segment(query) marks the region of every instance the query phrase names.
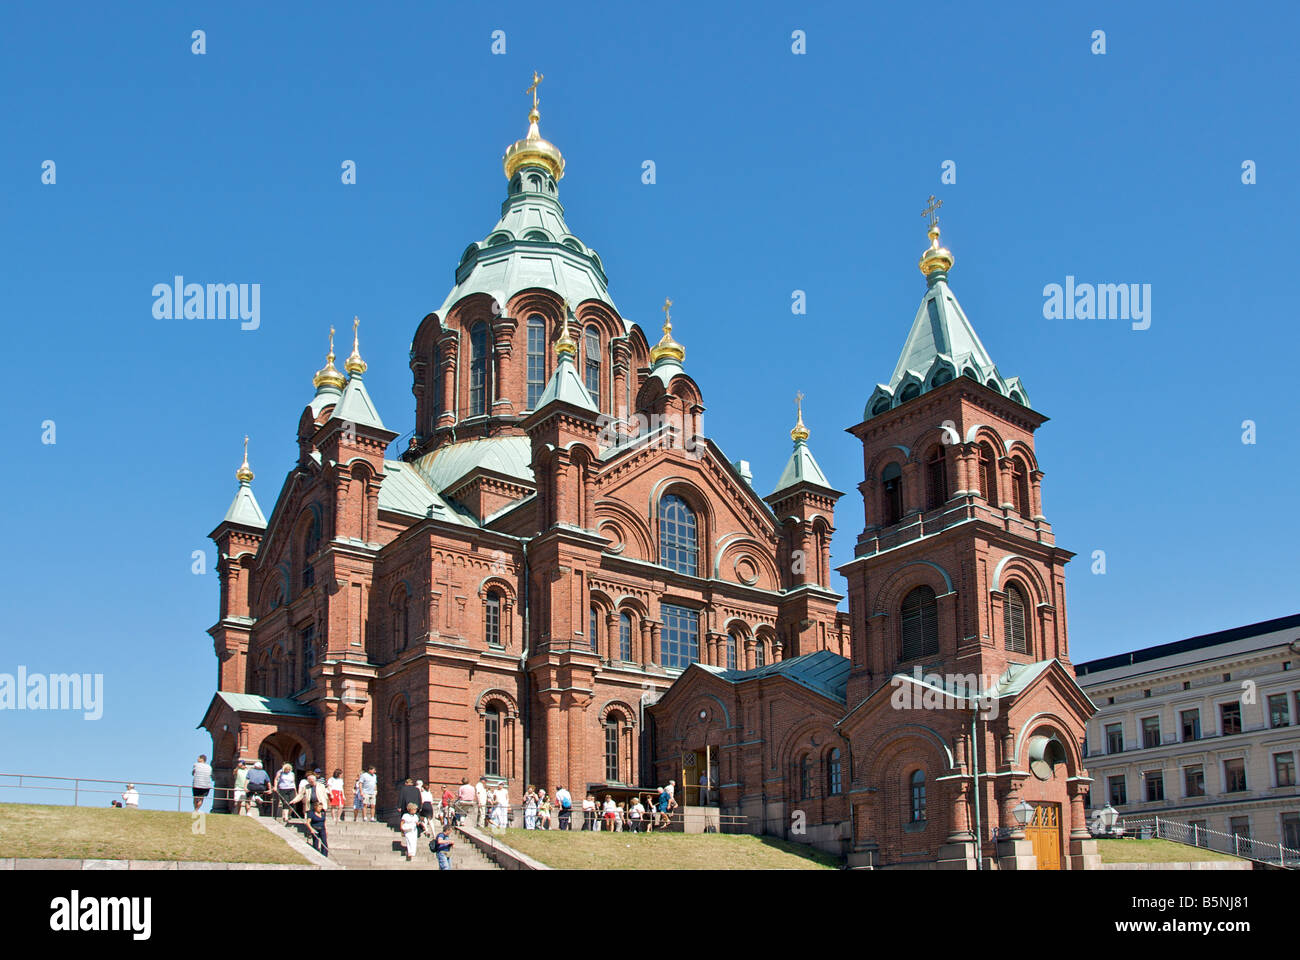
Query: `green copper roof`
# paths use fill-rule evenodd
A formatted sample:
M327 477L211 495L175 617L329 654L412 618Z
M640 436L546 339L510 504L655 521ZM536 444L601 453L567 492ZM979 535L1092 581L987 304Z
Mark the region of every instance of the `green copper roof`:
M561 401L597 413L598 409L591 395L580 378L570 355L561 353L560 358L552 375L534 409L541 410L550 402Z
M802 483L812 483L829 489L832 487L814 457L805 439L795 442L793 452L773 492L774 494Z
M365 388L360 374L352 374L332 414L332 419L339 419L361 426L368 426L386 429L374 404Z
M310 403L313 418L319 417L324 408L331 405L337 406L343 392L332 386L322 385L317 391Z
M840 703L845 703L847 698L847 681L850 670L850 660L827 650L821 650L813 653L791 658L746 671L705 668L723 680L733 684L773 676L784 677Z
M1005 378L1000 373L946 281L946 274L936 273L931 279L888 384L878 384L867 404L863 418L869 418L963 375L975 380L1025 406L1029 405L1028 397L1018 378Z
M478 526L473 517L450 504L435 491L415 466L398 461L384 461L385 478L379 489L379 509L416 517L431 517L445 522L468 526Z
M222 521L261 529L265 529L268 523L253 493L249 482L245 481L240 483L239 488L231 504Z
M412 465L434 490L445 490L474 469L482 468L514 478L530 486L535 482L531 466L531 442L527 436L504 436L466 440L442 445L414 461Z
M317 716L316 711L310 706L290 698L271 698L258 695L217 691L216 698L222 700L235 712L279 716L313 718Z

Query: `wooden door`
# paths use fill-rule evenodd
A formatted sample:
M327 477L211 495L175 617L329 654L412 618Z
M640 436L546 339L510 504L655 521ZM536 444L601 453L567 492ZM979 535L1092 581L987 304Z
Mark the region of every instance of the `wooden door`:
M1033 851L1037 859L1037 867L1041 870L1061 870L1061 847L1060 804L1052 803L1036 803L1034 807L1034 815L1026 829L1026 837L1031 840Z

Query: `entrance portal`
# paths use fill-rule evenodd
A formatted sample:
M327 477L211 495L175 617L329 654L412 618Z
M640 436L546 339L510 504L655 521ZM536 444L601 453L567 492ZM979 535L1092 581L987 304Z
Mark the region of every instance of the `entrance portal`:
M1033 817L1025 829L1026 836L1032 843L1033 852L1037 859L1037 867L1041 870L1061 870L1061 848L1060 803L1035 803Z

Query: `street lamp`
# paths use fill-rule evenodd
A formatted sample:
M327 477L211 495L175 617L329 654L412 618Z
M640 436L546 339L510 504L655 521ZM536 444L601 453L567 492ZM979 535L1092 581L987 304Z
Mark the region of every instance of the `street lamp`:
M1106 806L1098 814L1103 830L1107 836L1112 834L1118 819L1119 815L1118 811L1108 802Z
M1034 806L1022 799L1020 803L1013 808L1012 812L1018 824L1022 828L1029 824L1033 817L1034 813Z

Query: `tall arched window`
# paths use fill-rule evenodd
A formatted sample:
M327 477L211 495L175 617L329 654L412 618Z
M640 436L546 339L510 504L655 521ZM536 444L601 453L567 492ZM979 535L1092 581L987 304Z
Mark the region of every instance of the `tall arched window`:
M800 759L800 799L809 799L812 795L812 776L811 761L809 756L806 754Z
M740 637L736 632L732 632L727 635L726 646L726 669L731 670L735 670L737 666L737 648L742 642Z
M925 776L923 771L917 769L910 778L910 823L921 823L926 821L926 791Z
M981 444L979 449L980 453L980 473L981 491L987 503L991 506L995 507L999 506L997 487L997 456L988 444Z
M834 796L842 793L842 771L841 756L839 748L833 748L827 758L827 775L828 795Z
M1015 583L1007 585L1003 608L1004 612L1004 626L1005 648L1009 652L1029 653L1025 598L1021 590Z
M1022 461L1017 458L1013 461L1014 466L1012 476L1015 496L1016 510L1022 517L1029 518L1032 512L1030 502L1029 486L1026 468Z
M585 329L584 341L585 365L585 383L588 391L591 395L596 407L600 409L601 357L601 352L599 330L595 325L588 325Z
M761 638L756 638L755 643L755 667L762 667L766 665L765 641Z
M909 592L904 599L901 610L901 660L905 661L938 653L938 624L936 595L929 586L921 585Z
M882 485L882 523L886 526L898 523L902 517L903 507L901 469L897 463L891 463L884 470L881 477Z
M485 634L486 642L492 646L501 646L501 601L500 594L494 590L489 590L485 599Z
M660 562L676 572L695 576L698 572L698 553L697 524L695 514L680 496L669 495L662 498L659 506Z
M600 611L597 606L593 605L589 609L589 637L590 647L593 652L598 652L599 648L599 631Z
M619 757L620 751L620 743L619 724L617 718L612 715L604 723L606 780L612 783L621 782Z
M932 450L928 458L926 468L927 509L936 509L948 501L947 460L945 446L936 445Z
M471 416L484 415L487 411L487 404L490 394L488 327L486 323L480 322L472 327L470 337L470 364L469 399Z
M527 409L535 409L545 388L546 380L546 328L544 319L535 315L529 318L527 325Z
M632 661L632 621L630 615L626 613L621 613L619 623L619 656L622 661Z
M484 771L486 776L500 776L501 762L500 740L501 728L501 718L499 710L493 707L484 712Z

